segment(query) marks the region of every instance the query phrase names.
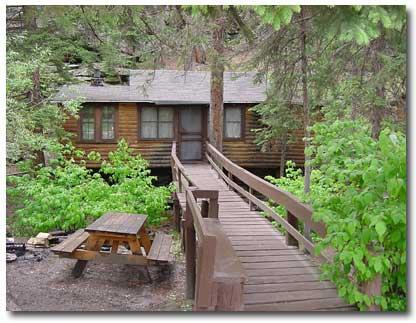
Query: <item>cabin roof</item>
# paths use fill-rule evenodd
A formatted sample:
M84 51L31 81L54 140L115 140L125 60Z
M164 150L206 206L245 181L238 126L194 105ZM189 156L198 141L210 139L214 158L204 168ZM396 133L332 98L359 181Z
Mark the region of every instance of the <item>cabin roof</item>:
M210 104L210 72L200 71L158 70L130 70L130 80L129 85L115 85L93 86L89 84L75 84L63 86L53 99L54 102L61 102L74 99L81 99L86 102L148 102L158 104ZM256 103L263 102L266 98L266 86L265 82L259 83L254 83L256 72L224 72L224 103Z

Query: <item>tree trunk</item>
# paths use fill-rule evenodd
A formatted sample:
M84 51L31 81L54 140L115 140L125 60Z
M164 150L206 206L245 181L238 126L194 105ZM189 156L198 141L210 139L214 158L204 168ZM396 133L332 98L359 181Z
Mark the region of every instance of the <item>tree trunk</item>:
M284 177L285 173L286 154L287 142L287 133L285 132L282 137L281 142L281 147L280 166L280 177Z
M25 30L33 32L37 29L36 14L36 6L30 5L24 5L23 7L22 5L23 11L23 23Z
M374 104L371 110L370 115L370 119L372 126L372 138L378 140L381 130L381 124L383 120L385 112L385 106L381 106L377 104ZM374 76L376 76L381 70L383 66L381 60L380 62L379 54L383 51L384 47L384 36L382 35L377 39L375 40L374 45ZM376 94L381 100L383 102L385 98L385 87L382 85L378 85L376 88Z
M210 133L210 142L220 151L222 151L223 131L223 87L224 64L223 60L224 50L224 45L225 17L220 17L215 20L215 27L212 34L213 47L214 49L213 61L211 65L211 88L210 111L210 122L211 126Z
M309 128L310 120L309 101L308 94L308 78L307 80L308 65L306 53L306 33L305 8L303 7L301 11L300 33L301 49L302 84L303 96L303 117L304 121L305 141L305 151L307 151L309 146L310 136L310 132ZM304 181L304 192L309 194L310 188L310 179L311 169L309 163L310 157L305 152Z
M38 105L41 101L41 97L40 78L40 71L39 67L36 67L35 71L33 72L32 79L33 86L30 99L32 104L34 105Z
M40 76L40 70L38 66L33 73L32 78L33 86L32 90L30 94L30 100L35 109L36 109L39 104L41 103L42 99L41 93ZM37 151L36 152L36 161L35 161L37 165L42 164L40 165L46 166L45 157L43 150L39 150ZM35 133L42 133L43 131L41 128L37 127L34 130Z

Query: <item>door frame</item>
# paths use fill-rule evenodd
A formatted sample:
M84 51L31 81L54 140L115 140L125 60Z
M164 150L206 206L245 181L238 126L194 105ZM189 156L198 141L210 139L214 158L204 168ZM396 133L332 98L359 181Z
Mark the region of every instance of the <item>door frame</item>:
M178 107L177 112L177 125L176 129L177 143L179 155L178 158L182 161L181 150L181 146L182 142L188 140L183 140L182 136L183 132L181 130L181 115L180 117L181 112L187 108L201 109L201 132L189 132L185 134L201 134L201 159L186 160L182 162L188 163L196 163L200 162L205 159L205 143L207 139L207 115L208 109L206 105L187 105ZM187 141L198 141L194 139L192 139Z

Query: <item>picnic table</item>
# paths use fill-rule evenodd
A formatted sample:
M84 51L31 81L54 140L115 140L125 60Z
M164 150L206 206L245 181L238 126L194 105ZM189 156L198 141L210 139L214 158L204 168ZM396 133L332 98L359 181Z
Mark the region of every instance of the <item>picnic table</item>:
M88 262L92 260L97 262L138 265L143 266L147 269L147 266L153 264L157 265L166 264L171 260L170 251L172 240L170 236L160 232L157 232L153 241L149 238L145 225L147 219L147 215L111 212L105 214L87 227L88 228L78 230L61 243L50 249L61 257L78 259L72 272L73 276L80 277ZM111 246L107 251L103 247L104 245Z

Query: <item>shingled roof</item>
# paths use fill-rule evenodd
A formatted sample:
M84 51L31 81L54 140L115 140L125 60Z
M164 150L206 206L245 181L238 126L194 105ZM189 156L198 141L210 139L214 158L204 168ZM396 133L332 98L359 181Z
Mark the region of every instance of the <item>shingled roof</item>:
M198 71L156 70L130 70L130 80L129 85L114 85L94 86L87 84L76 84L63 86L52 101L61 102L73 99L81 99L86 102L149 102L159 104L209 104L210 100L210 72ZM266 87L265 83L254 83L255 72L224 72L224 103L258 103L266 100Z

